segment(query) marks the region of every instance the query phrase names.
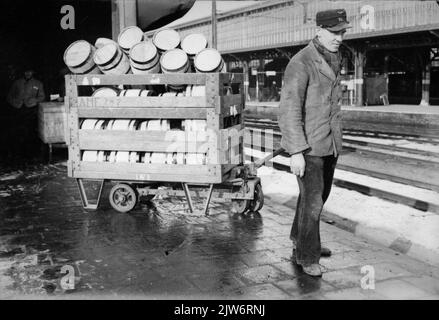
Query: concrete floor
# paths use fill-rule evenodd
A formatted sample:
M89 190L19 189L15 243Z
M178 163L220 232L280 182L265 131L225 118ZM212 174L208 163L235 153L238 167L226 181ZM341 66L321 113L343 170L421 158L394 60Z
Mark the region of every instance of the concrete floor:
M67 177L65 163L30 168L9 176L4 174L0 176L0 293L1 299L44 298L68 298L217 299L439 299L439 268L429 265L357 237L328 223L321 223L321 237L325 245L332 249L333 255L320 261L327 271L322 278L310 278L291 262L291 243L288 237L293 216L293 210L268 198L261 212L243 215L232 214L229 204L212 203L209 217L187 213L184 199L158 199L139 205L133 212L126 214L118 213L110 207L107 197L111 184L107 185L100 208L94 212L85 211L82 207L75 181ZM62 268L75 277L74 288L66 286L66 273L61 273Z

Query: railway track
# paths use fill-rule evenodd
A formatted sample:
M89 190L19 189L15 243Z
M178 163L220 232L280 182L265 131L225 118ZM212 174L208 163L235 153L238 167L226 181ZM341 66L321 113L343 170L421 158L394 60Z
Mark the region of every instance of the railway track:
M400 133L377 131L358 130L348 129L344 129L343 131L345 135L356 137L375 138L391 140L398 139L403 139L411 142L420 143L430 143L434 145L439 145L439 135L427 134L420 135L408 133ZM271 120L262 120L258 119L246 118L245 121L246 125L253 128L270 129L276 132L280 132L279 126L277 121Z
M356 137L352 136L345 132L343 142L344 152L353 152L358 151L367 152L379 156L383 154L397 156L400 160L408 162L417 161L427 166L431 166L435 167L439 165L439 147L437 148L438 152L436 152L420 149L397 146L398 145L387 144L372 142L356 139ZM266 128L262 125L246 124L246 128L253 131L260 131L265 137L272 135L274 141L279 142L281 137L280 129L277 126L276 130L271 127ZM417 144L426 144L421 140L417 140Z
M363 176L381 179L374 185L367 185L362 182L347 180L339 177L334 180L335 185L373 196L407 205L420 210L433 212L439 214L439 203L415 195L398 193L399 186L404 185L410 187L419 188L427 193L439 192L439 147L438 152L416 147L428 144L434 147L434 137L418 137L403 135L381 133L373 137L373 142L363 140L371 136L364 132L360 135L352 135L352 130L344 132L343 150L337 168L341 170ZM246 142L246 148L268 153L280 146L281 135L276 121L263 121L251 119L245 123L248 131ZM386 143L378 143L380 135L386 137L392 136L395 141L403 140L408 141L413 146L404 147ZM382 190L379 181L387 181L395 184L394 190ZM280 163L272 162L271 165L280 170L290 171L287 163Z

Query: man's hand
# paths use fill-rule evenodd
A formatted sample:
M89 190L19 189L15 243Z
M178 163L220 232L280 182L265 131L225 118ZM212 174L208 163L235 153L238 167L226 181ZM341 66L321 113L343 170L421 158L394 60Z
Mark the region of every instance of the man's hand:
M305 160L303 155L300 151L300 153L294 154L291 157L291 162L290 166L291 168L291 172L297 176L302 177L304 177L303 176L305 172Z
M35 98L28 98L26 102L28 103L26 104L30 107L33 107L37 105L38 103L37 99Z

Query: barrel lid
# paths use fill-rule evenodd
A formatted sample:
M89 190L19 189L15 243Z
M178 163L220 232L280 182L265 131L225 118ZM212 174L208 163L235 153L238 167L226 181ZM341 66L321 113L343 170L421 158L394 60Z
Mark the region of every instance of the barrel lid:
M165 52L162 56L160 60L160 62L163 68L170 71L176 71L184 67L188 62L188 58L186 53L181 49L173 49Z
M111 61L116 55L118 51L118 46L114 43L109 42L100 48L96 50L95 54L94 55L94 62L98 65L103 65Z
M65 64L69 67L76 67L84 63L89 57L91 53L92 47L90 43L84 40L80 40L73 42L65 51L64 56L64 60Z
M97 38L95 42L94 46L98 49L104 46L105 44L110 43L114 43L116 42L112 40L112 39L100 37L101 38Z
M112 88L104 87L102 88L100 88L93 92L92 96L95 97L116 97L118 94L116 90Z
M206 48L208 43L206 38L203 34L195 33L194 34L190 34L185 37L182 41L181 44L181 48L189 55L195 55L201 51L202 50Z
M214 70L220 66L221 64L222 58L220 54L216 49L212 48L208 48L199 52L196 56L194 60L194 64L197 70L201 72L210 72Z
M120 33L118 37L118 42L121 47L126 50L130 50L132 46L142 41L144 34L142 30L139 27L135 26L131 26L123 29Z
M145 63L150 61L154 59L157 55L157 49L154 44L150 41L143 41L134 45L131 49L129 54L131 59L136 62L141 63Z
M176 31L172 29L163 29L156 32L153 37L153 42L156 47L161 50L164 51L170 50L178 47L180 43L180 36L177 31Z

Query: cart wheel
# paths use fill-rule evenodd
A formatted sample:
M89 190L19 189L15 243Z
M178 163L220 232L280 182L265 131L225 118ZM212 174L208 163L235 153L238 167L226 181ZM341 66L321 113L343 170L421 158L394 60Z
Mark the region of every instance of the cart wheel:
M135 207L137 203L138 197L136 190L131 187L130 185L126 184L117 184L112 188L110 192L109 199L111 206L116 210L120 212L127 212L131 210Z
M258 211L263 207L264 201L264 196L261 185L260 183L259 183L255 185L254 198L254 199L250 201L249 210L254 212Z
M248 209L249 205L249 200L243 199L235 199L233 200L232 201L232 206L235 213L242 214Z

